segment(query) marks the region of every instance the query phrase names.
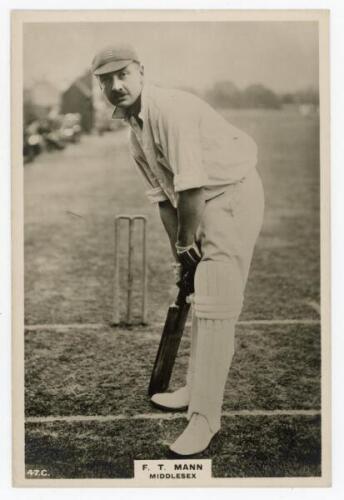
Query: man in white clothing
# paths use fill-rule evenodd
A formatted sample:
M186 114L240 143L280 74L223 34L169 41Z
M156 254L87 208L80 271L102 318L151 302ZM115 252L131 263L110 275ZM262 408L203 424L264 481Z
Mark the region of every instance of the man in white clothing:
M134 49L128 46L113 46L100 51L93 60L92 69L98 79L103 92L111 104L115 106L113 117L127 120L131 128L130 145L133 158L147 185L147 195L151 202L158 204L162 222L170 240L178 280L196 267L194 283L189 284L195 290L192 298L193 312L190 359L185 386L172 393L155 394L151 401L161 407L176 409L188 406L188 426L169 448L179 455L190 455L204 451L220 428L221 411L225 384L233 355L235 325L242 308L243 296L255 243L262 224L264 205L264 196L260 178L256 170L257 150L255 142L245 133L229 123L206 103L197 97L183 91L159 88L145 83L143 67Z

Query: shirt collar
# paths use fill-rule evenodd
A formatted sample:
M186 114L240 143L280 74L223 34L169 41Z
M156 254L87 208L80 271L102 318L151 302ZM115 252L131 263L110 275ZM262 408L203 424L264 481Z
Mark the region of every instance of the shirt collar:
M114 110L112 117L114 119L123 119L129 121L130 117L134 115L130 113L124 108L117 106ZM144 120L144 113L147 95L148 93L148 89L147 85L144 85L140 96L141 100L141 108L139 114L138 112L138 116L143 122Z

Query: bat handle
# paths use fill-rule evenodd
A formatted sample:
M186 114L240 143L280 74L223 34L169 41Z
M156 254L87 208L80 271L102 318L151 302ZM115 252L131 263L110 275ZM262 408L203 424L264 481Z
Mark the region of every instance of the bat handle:
M185 304L186 302L187 296L188 296L183 289L180 289L177 296L175 301L175 305L179 307Z

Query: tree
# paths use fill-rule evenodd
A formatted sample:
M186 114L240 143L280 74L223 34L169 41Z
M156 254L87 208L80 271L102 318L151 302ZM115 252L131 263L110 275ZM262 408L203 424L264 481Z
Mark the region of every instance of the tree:
M237 108L241 107L241 92L233 82L229 81L221 81L215 83L212 89L209 90L206 94L206 99L212 104L217 107L232 108Z
M214 84L214 86L207 92L205 97L210 103L216 107L227 108L262 108L279 109L281 104L278 96L271 90L260 84L255 84L248 86L244 91L240 90L232 81L221 81Z
M245 103L245 107L250 108L263 108L276 109L280 108L280 101L277 95L271 90L267 88L261 84L252 84L245 89L243 93L243 99Z
M306 87L308 88L299 91L295 93L295 101L299 104L308 104L319 105L319 94L317 90L315 88L311 87Z

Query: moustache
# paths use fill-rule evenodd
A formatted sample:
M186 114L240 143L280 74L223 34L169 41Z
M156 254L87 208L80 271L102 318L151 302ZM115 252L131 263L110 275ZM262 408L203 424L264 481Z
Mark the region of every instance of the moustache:
M120 93L112 92L111 95L111 99L115 100L119 100L118 99L127 95L126 93Z

